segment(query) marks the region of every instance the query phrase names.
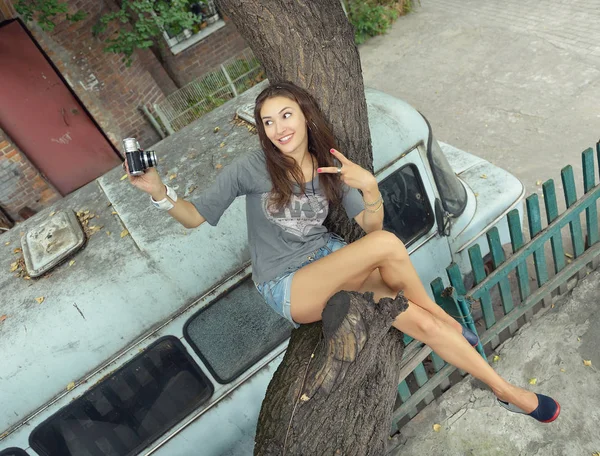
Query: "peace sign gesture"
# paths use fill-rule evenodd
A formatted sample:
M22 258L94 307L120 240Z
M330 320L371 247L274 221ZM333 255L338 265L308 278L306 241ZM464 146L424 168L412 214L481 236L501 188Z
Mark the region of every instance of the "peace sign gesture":
M354 163L347 158L340 152L334 149L329 150L342 165L339 167L324 167L316 169L318 173L327 173L338 174L343 182L350 187L365 191L372 188L378 184L375 178L371 173L360 166Z

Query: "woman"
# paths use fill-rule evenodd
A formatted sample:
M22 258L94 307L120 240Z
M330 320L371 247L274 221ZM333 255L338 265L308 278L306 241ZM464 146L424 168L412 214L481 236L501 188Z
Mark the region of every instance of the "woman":
M216 182L192 204L177 197L173 190L163 184L154 167L139 177L129 176L132 184L151 195L153 204L163 209L187 228L197 227L206 221L215 226L225 210L237 196L246 195L249 242L253 267L253 279L259 292L273 309L295 325L318 321L329 298L340 290L373 291L376 299L386 296L395 297L401 289L409 302L407 309L398 315L393 325L399 330L428 345L443 359L488 384L498 398L499 403L512 411L527 414L542 422L551 422L559 415L560 407L554 399L518 388L501 378L473 348L478 342L477 336L463 327L431 300L417 275L404 245L395 235L383 230L383 203L376 179L371 173L349 160L336 149L333 135L314 99L304 90L290 83L277 83L266 88L257 98L254 113L262 150L250 153L226 167L219 175ZM330 205L342 204L348 216L357 222L367 234L359 240L347 245L323 226Z

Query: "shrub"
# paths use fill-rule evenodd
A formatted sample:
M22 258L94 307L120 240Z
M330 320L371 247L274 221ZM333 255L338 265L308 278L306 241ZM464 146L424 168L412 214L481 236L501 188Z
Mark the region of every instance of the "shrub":
M357 44L361 44L369 37L379 35L386 33L393 22L397 19L399 15L409 12L412 8L412 0L347 0L347 9L348 17L355 30L355 40Z

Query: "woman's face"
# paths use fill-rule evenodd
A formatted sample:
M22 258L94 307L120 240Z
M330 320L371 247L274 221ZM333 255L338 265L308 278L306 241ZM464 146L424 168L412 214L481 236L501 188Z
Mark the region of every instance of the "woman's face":
M260 113L266 135L277 148L286 155L298 152L305 153L308 149L308 139L306 123L306 119L299 105L294 101L286 97L278 96L266 100L263 104Z

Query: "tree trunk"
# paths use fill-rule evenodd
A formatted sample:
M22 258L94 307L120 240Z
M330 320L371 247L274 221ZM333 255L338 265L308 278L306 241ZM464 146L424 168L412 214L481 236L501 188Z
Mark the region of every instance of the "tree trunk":
M364 294L341 291L330 299L323 313L323 322L302 326L293 332L288 349L267 390L260 413L255 440L254 455L267 456L333 455L380 456L384 454L389 433L403 350L402 334L391 326L396 316L406 308L408 302L400 293L396 299L384 298L375 304L370 292Z
M401 333L391 326L394 319L407 305L402 295L395 299L383 299L376 305L370 293L340 292L331 298L323 313L323 324L304 325L293 333L285 356L268 387L259 418L255 441L255 455L303 455L383 455L389 433L403 348ZM312 93L332 126L340 151L353 161L372 171L372 150L359 54L355 44L353 30L344 13L339 0L217 0L220 8L232 21L261 63L270 81L291 81ZM343 235L350 242L362 236L362 230L338 209L331 212L326 224L329 229Z
M315 98L332 126L340 151L353 161L372 171L372 150L360 60L354 40L353 28L346 17L339 0L218 0L219 8L229 17L261 63L270 81L290 81L308 90ZM362 235L362 230L338 210L332 212L326 223L331 230L341 234L351 242Z

